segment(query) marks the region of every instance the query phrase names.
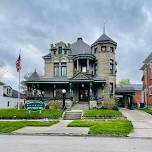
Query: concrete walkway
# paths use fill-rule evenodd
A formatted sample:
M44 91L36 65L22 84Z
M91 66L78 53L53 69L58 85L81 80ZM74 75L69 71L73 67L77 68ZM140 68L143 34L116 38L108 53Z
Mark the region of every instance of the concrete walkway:
M134 127L134 131L128 135L131 137L139 137L152 138L152 115L149 114L145 112L138 110L121 109L120 109L120 111L121 111L123 115L127 117L127 119L131 121Z
M73 120L61 120L60 122L52 126L48 127L25 127L17 130L12 133L23 134L33 135L35 134L40 135L38 134L43 134L58 135L87 135L89 130L89 128L87 127L67 127L67 125Z

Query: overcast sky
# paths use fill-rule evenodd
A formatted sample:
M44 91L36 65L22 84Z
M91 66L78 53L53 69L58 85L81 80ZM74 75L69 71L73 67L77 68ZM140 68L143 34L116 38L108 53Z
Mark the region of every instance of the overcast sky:
M28 72L32 72L36 68L39 73L43 76L43 63L42 56L47 54L51 43L55 43L62 40L67 43L71 43L75 41L77 37L83 37L84 41L91 45L102 33L104 21L106 24L106 34L118 43L118 47L116 52L116 56L118 64L118 68L117 79L122 79L129 78L132 83L141 83L142 72L139 69L142 65L143 60L147 57L152 50L152 1L148 0L96 0L0 0L0 79L6 83L11 85L17 89L18 74L15 67L15 62L18 56L19 48L22 48L22 65L21 78Z

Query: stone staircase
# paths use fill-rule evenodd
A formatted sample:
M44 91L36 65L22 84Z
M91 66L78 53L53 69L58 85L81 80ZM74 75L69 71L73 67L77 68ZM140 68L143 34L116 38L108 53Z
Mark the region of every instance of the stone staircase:
M87 110L89 109L89 104L85 102L81 102L74 104L71 108L71 110L84 110L82 111Z
M64 120L76 120L81 119L82 115L82 110L73 110L69 111L65 111L63 117Z

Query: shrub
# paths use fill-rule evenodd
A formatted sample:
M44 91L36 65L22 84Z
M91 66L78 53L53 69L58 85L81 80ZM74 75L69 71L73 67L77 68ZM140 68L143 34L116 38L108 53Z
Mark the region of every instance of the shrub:
M112 109L115 105L115 99L113 98L108 97L104 97L104 99L102 103L102 107L109 109Z
M49 105L47 105L46 104L45 109L49 109Z
M49 109L61 109L62 107L62 103L59 101L52 101L48 103Z
M113 106L112 109L113 110L117 110L118 111L119 110L117 106Z

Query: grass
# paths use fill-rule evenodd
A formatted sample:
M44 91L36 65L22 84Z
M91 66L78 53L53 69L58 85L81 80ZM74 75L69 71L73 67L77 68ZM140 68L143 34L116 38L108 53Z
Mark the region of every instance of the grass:
M90 127L89 134L96 135L102 135L119 136L126 136L133 130L133 126L131 122L127 120L119 120L103 121L85 121L81 120L77 121L77 120L72 122L67 126L70 127Z
M152 109L140 109L143 111L148 113L152 115Z
M117 117L122 116L122 113L120 111L114 110L100 109L102 110L87 110L84 112L84 116L87 117Z
M14 118L23 119L23 118L27 119L31 119L46 118L57 118L61 117L63 112L62 110L54 109L46 109L42 110L42 113L37 112L33 112L29 113L28 110L24 109L16 110L18 109L0 109L0 118L5 119L10 119Z
M10 121L0 121L0 133L11 133L11 132L24 127L27 126L42 126L40 127L46 126L50 126L59 122L60 121L12 121L14 122Z

